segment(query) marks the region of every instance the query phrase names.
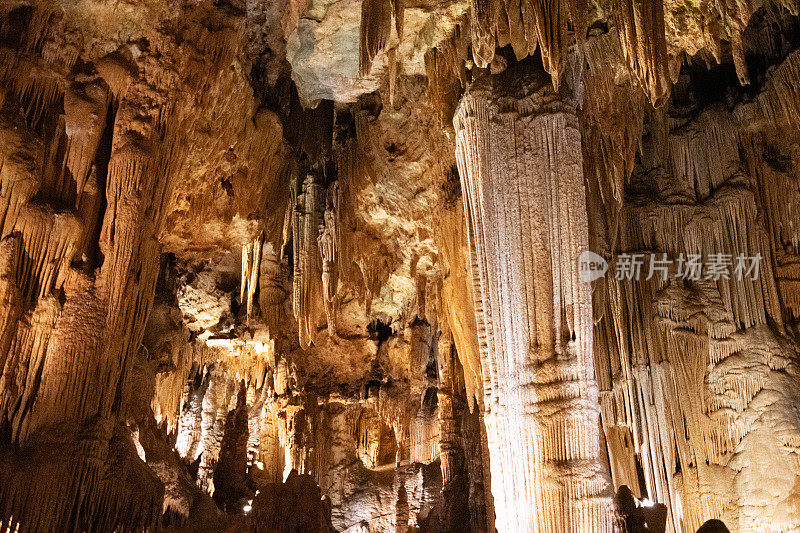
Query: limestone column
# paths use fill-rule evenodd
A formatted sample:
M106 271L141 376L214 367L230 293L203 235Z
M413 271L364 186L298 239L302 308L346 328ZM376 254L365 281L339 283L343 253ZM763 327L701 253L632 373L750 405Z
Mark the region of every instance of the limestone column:
M441 465L443 486L447 485L451 480L457 468L461 452L460 439L460 430L455 414L454 397L453 357L452 338L449 330L441 333L438 343L438 354L437 361L439 377L439 385L437 393L438 399L438 416L440 424L439 454Z
M607 469L600 455L598 392L593 370L591 287L578 279L577 257L588 245L588 227L580 138L574 106L569 97L554 92L547 76L519 65L500 75L477 80L460 102L454 120L457 147L456 153L465 204L485 394L486 422L497 530L521 532L612 531L612 507Z

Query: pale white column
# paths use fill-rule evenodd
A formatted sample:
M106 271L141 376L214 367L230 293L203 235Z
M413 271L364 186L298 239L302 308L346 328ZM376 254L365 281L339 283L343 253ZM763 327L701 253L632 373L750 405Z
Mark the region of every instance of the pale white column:
M486 402L486 420L497 531L568 532L612 531L613 508L607 470L600 453L598 392L593 370L591 287L578 279L577 260L581 251L588 249L588 226L579 129L572 102L554 92L546 76L510 72L477 81L462 99L454 119L458 163L467 220Z

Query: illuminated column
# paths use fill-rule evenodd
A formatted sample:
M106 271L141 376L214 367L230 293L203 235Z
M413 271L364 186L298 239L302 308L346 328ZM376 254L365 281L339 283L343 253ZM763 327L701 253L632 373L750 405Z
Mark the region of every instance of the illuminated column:
M588 245L588 226L578 123L571 99L553 91L547 76L519 68L476 81L460 102L454 120L458 162L468 228L477 321L484 379L487 430L497 531L581 532L612 531L612 504L607 470L600 453L598 393L593 370L591 288L578 279L577 257Z

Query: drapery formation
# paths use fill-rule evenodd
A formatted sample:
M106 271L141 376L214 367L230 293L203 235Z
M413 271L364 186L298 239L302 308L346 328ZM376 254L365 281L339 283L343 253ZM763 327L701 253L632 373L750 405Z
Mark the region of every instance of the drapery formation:
M596 287L595 358L604 423L615 485L629 485L635 493L665 504L669 508L668 531L694 531L708 519L721 519L733 531L791 531L798 527L794 490L800 474L794 457L800 422L785 406L797 402L798 353L792 330L796 307L795 247L791 243L798 235L790 210L797 196L797 183L788 177L789 169L763 154L787 154L795 141L775 134L780 124L797 124L797 95L781 88L787 74L797 67L799 57L796 51L771 73L759 97L730 109L715 105L688 119L651 111L648 117L649 135L644 136L626 200L622 202L618 222L608 240L613 255L642 253L648 258L638 280L609 276ZM654 257L669 266L669 272L644 279ZM721 260L725 270L716 275L712 267ZM686 267L688 257L695 257L695 267ZM766 485L760 472L772 472Z

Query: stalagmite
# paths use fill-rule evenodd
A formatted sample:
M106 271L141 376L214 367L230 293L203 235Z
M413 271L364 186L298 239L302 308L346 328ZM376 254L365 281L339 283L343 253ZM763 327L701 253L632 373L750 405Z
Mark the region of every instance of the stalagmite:
M600 458L598 427L599 404L593 370L591 292L577 277L577 255L588 246L588 227L580 148L580 136L571 102L544 85L540 76L522 66L492 79L476 81L460 103L455 119L458 164L468 227L482 363L492 483L498 530L611 531L612 506L605 469Z
M458 441L459 430L456 417L454 402L454 364L452 351L453 347L447 332L443 334L439 341L437 361L439 365L439 379L440 385L437 392L438 396L438 408L441 430L441 435L439 441L439 456L441 464L443 484L445 485L450 482L457 467L461 450Z
M214 469L214 498L223 510L238 511L239 501L247 496L246 478L248 429L247 420L246 390L243 381L238 391L235 409L228 413L225 423L225 431L221 441L219 459Z

